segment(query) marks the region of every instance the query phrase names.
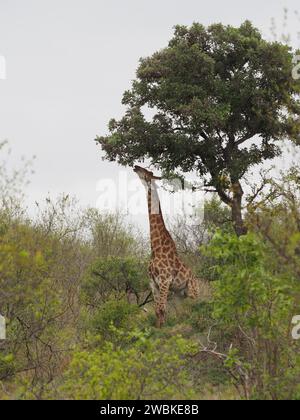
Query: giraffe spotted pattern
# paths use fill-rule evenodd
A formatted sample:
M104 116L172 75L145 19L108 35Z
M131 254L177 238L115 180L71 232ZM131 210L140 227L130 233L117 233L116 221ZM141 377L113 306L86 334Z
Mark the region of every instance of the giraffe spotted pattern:
M149 267L150 283L153 294L158 328L162 327L166 320L167 303L169 292L171 291L196 300L200 296L199 280L195 277L190 268L186 266L179 256L174 242L165 225L161 209L160 202L155 181L160 178L154 176L152 172L138 166L136 166L134 170L141 180L146 189L147 193L150 228L150 234L152 255Z

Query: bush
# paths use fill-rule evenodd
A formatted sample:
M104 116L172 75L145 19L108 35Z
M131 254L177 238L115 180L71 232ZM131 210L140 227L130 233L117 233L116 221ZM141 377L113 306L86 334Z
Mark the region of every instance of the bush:
M185 358L194 347L190 342L178 336L166 340L153 338L147 333L137 332L130 334L115 330L115 334L119 334L121 343L128 342L127 346L105 341L98 350L92 352L80 351L74 354L70 367L65 376L65 384L60 388L65 398L91 400L112 400L116 399L127 400L154 399L174 399L191 398L195 395L189 387L189 379L186 367L187 362Z
M125 301L121 301L111 300L103 304L94 314L90 323L91 329L94 334L99 334L104 337L109 337L111 334L110 326L112 325L117 328L127 328L127 330L130 330L136 322L136 316L140 310L137 306L129 304Z
M256 236L252 234L239 238L230 235L217 233L206 251L215 261L214 269L219 280L215 283L214 304L213 316L218 323L218 329L222 328L231 333L231 346L225 364L229 370L237 366L244 367L243 385L246 397L256 398L279 399L281 394L276 384L286 373L289 366L294 364L297 351L295 343L286 331L290 331L290 324L295 306L298 286L295 279L283 277L279 274L271 260L272 256L268 247Z
M129 295L134 296L137 304L139 304L148 285L147 270L147 264L144 262L132 257L106 257L98 260L90 267L82 285L83 297L86 304L92 307L96 307L113 297L117 300Z
M14 375L15 367L13 354L1 354L0 352L0 381L6 378L9 378Z

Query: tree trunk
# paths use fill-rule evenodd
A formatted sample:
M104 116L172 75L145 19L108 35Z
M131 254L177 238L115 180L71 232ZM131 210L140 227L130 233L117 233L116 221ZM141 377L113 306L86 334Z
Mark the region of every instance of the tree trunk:
M232 209L232 219L234 227L234 229L236 233L239 237L247 234L247 229L245 225L244 224L242 213L242 199L244 194L243 190L239 181L232 184L232 189L233 195L231 207Z

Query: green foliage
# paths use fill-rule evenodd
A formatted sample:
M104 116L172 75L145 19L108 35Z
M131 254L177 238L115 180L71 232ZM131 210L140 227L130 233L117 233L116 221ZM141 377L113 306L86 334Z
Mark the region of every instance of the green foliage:
M192 349L191 344L180 337L176 337L166 340L152 338L149 334L136 332L129 334L118 330L114 332L120 335L121 340L124 341L124 333L131 344L125 347L106 341L99 349L92 352L82 351L75 353L66 376L66 381L61 390L65 398L105 400L119 399L123 400L188 398L193 396L192 390L188 388L188 375L184 369L186 362L185 358Z
M41 398L38 389L43 392L44 385L50 381L56 375L65 356L65 349L72 346L74 339L74 327L78 311L73 302L77 281L82 273L78 263L77 239L74 228L64 214L64 224L61 223L63 216L57 207L50 212L50 202L49 209L38 222L33 222L23 216L16 217L13 207L1 209L0 216L1 235L0 240L0 310L7 320L7 340L1 341L0 345L1 355L13 355L13 363L9 368L1 369L0 378L4 380L13 380L16 374L16 383L26 375L30 377L29 383L36 391L35 398Z
M117 328L126 328L130 331L136 323L139 310L138 306L130 304L124 301L112 300L105 303L94 313L90 322L90 327L94 334L99 334L105 338L111 335L110 327L112 325Z
M265 192L261 194L257 201L249 207L249 212L247 216L247 223L253 231L257 232L261 238L268 243L275 257L271 258L270 264L276 265L277 270L287 277L299 279L300 271L300 265L299 252L300 238L299 234L300 230L300 178L299 176L300 170L299 166L295 166L286 171L280 173L278 180L274 177L266 179Z
M92 249L95 258L122 257L124 258L132 256L144 258L147 251L147 247L144 242L142 234L135 229L125 221L123 216L118 213L114 214L104 214L95 209L88 209L85 216L85 221L87 229L92 239Z
M7 227L5 234L1 234L0 245L0 308L7 321L7 340L0 343L0 347L5 355L13 355L13 364L7 364L6 358L4 368L1 362L0 379L13 378L12 369L21 372L32 371L36 375L35 380L39 379L41 383L48 380L56 369L62 355L60 349L65 339L67 344L67 327L68 323L66 320L68 300L67 289L60 283L57 277L53 278L54 272L52 264L53 252L49 243L40 232L25 224L16 223ZM59 327L64 319L65 329Z
M86 278L82 285L83 296L86 302L93 307L97 306L113 296L117 299L121 298L128 293L133 293L139 304L140 296L148 287L147 270L147 265L145 262L133 257L107 257L96 261L89 269Z
M207 244L211 239L217 230L221 230L222 232L233 233L233 229L230 211L228 207L224 205L218 197L215 195L211 198L204 201L204 211L196 212L192 219L187 220L187 216L181 216L176 219L171 227L171 232L176 244L178 251L187 264L192 267L197 277L205 279L209 281L214 279L211 268L212 264L211 258L200 251L200 246Z
M231 215L228 207L224 206L220 200L215 196L210 200L205 201L204 214L204 225L208 233L213 234L218 230L222 230L222 232L233 233L231 221Z
M272 302L274 310L279 309L284 312L279 315L286 316L291 308L292 300L293 284L286 285L270 271L265 257L267 253L266 246L257 238L251 234L239 239L234 236L216 234L209 247L211 253L214 257L216 261L216 274L219 280L216 286L216 292L215 296L218 302L218 305L215 310L215 314L218 318L232 322L232 315L235 314L237 320L242 316L246 314L245 321L250 325L257 325L258 321L262 327L270 316L270 309L268 303Z
M275 395L279 395L281 400L295 400L300 401L300 363L299 350L298 353L295 357L292 364L285 370L284 374L275 381L272 382L272 390Z
M231 331L231 348L225 361L225 367L229 369L237 366L245 372L244 378L250 391L247 397L270 398L279 398L282 394L274 389L274 385L283 376L290 365L295 363L296 345L289 333L291 320L297 299L299 285L295 280L281 275L271 261L269 247L253 234L249 234L241 238L226 234L217 233L207 249L208 254L215 259L215 273L218 280L214 286L214 318L218 323L218 327Z
M222 201L231 207L236 230L239 235L246 233L241 220L241 204L242 192L240 183L249 168L282 154L278 140L289 138L299 144L299 120L300 108L299 101L300 83L292 78L293 56L291 48L276 42L267 42L250 22L246 21L238 28L216 24L206 27L196 23L189 28L181 26L176 27L174 36L167 47L147 58L141 60L132 89L124 93L123 102L127 107L126 115L119 121L111 120L109 124L110 135L96 138L106 154L107 159L131 166L137 161L148 159L165 173L196 171L219 195ZM149 119L144 109L153 109L153 117Z
M194 169L195 162L203 175L209 170L206 159L198 160L196 156L202 155L214 162L220 173L224 168L234 171L238 180L249 165L274 156L276 149L270 140L292 133L291 116L295 113L299 113L299 105L295 102L292 93L299 93L299 89L292 77L292 54L288 47L277 43L269 43L261 38L261 33L246 21L239 29L229 26L213 25L207 28L195 23L191 28L176 26L175 34L168 47L148 58L142 60L132 90L124 94L123 101L130 109L122 121L110 121L111 136L98 139L111 159L118 158L121 163L133 163L135 159L149 155L164 168L173 170L179 166L186 171ZM259 134L265 141L261 147L253 145L249 150L234 148L234 158L228 168L221 152L222 148L217 138L218 133L238 139ZM146 104L159 110L152 121L148 123L142 114L141 107ZM290 113L285 115L281 112L285 106Z
M3 378L10 377L14 375L15 369L14 358L13 354L6 354L0 353L0 380Z
M214 318L212 312L213 308L213 304L210 302L201 302L194 304L192 307L191 316L189 321L190 323L197 332L202 333L206 332L210 326Z
M291 320L300 310L299 263L300 197L299 168L295 167L278 178L265 179L266 191L259 189L254 201L250 200L246 220L250 233L240 238L233 234L229 210L216 199L206 203L204 221L198 220L192 228L179 221L172 229L180 252L200 277L215 281L210 285L203 285L201 299L195 302L181 301L170 295L168 323L160 331L154 328L155 311L149 297L147 268L148 250L142 238L117 215L102 215L97 210L79 211L72 199L64 195L55 202L48 198L43 206L37 205L38 216L33 220L28 219L18 200L0 206L0 311L7 319L7 340L0 341L0 399L191 399L300 399L299 381L300 377L299 343L291 338ZM224 174L221 184L226 186L228 180Z

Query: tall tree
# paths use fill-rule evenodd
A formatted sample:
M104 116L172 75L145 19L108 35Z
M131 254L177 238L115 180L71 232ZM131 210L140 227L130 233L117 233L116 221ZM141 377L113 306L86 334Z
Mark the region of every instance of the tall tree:
M147 159L164 173L197 171L200 177L204 178L208 189L217 192L222 201L231 207L232 218L236 233L240 236L246 232L242 215L243 177L252 166L281 155L280 140L288 138L299 142L299 125L300 106L299 100L300 84L292 78L293 56L291 48L276 42L267 42L248 20L247 21L238 28L216 24L207 28L195 22L191 27L177 26L173 37L167 47L148 58L141 59L132 88L124 94L123 103L128 107L125 116L119 121L111 120L109 124L110 134L96 139L106 153L106 159L128 165Z

